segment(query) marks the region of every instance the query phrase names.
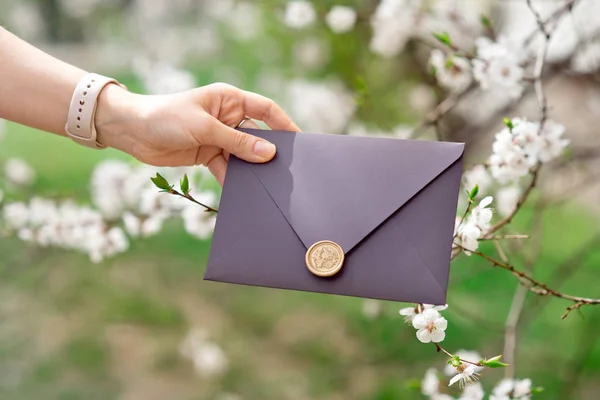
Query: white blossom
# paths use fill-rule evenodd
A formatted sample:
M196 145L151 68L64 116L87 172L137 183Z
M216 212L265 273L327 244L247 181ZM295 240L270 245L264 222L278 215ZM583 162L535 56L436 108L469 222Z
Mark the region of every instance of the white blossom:
M528 174L531 168L539 162L548 162L560 155L569 142L569 140L561 138L565 130L564 126L551 120L546 120L540 133L540 124L517 118L511 120L512 128L506 127L495 136L495 141L492 147L493 152L489 160L491 175L501 183L513 182Z
M423 304L421 308L419 304L414 307L409 307L403 308L399 310L399 314L404 316L405 323L411 324L415 316L421 313L425 310L432 309L438 311L442 311L448 308L448 305L439 305Z
M314 38L310 38L298 42L294 44L292 50L295 61L296 59L301 67L311 69L316 69L321 67L329 60L329 49L324 41Z
M16 185L20 186L24 186L32 184L35 179L35 172L33 168L24 160L20 158L11 158L6 162L4 167L5 173L6 178L11 182Z
M370 43L370 47L371 51L385 58L390 58L399 54L403 49L407 42L413 34L417 16L421 1L419 0L381 0L371 18L371 25L373 32Z
M479 382L475 382L465 387L461 395L458 400L483 400L485 394L482 386Z
M429 396L433 396L439 393L439 389L440 383L439 379L437 375L437 371L433 368L429 368L426 372L424 377L421 383L421 391L423 395Z
M409 92L409 102L412 108L419 112L423 113L430 110L435 104L436 100L434 92L430 86L426 84L419 84Z
M461 349L454 353L454 355L459 357L460 359L469 361L473 362L477 362L484 358L476 351L472 351ZM444 374L447 376L454 376L456 373L456 368L448 363L444 369Z
M325 18L327 24L332 31L339 34L345 33L349 31L354 27L356 20L357 16L355 11L352 7L337 5L332 7L330 11L327 14Z
M212 233L216 221L214 213L207 212L205 208L195 203L188 202L182 209L181 213L184 223L185 230L189 233L201 239L208 239ZM206 191L194 194L194 198L201 203L208 206L215 206L216 200L214 193Z
M223 374L228 369L229 363L222 349L215 343L208 339L208 335L205 331L197 329L192 329L183 340L180 346L180 352L183 356L192 360L196 372L199 376L210 377Z
M438 343L444 340L445 336L445 331L447 327L447 320L439 314L441 313L434 309L428 309L413 318L412 323L413 327L417 330L416 335L419 341L426 343L433 342Z
M478 164L471 168L466 171L463 175L463 184L466 189L469 190L473 189L476 185L479 187L478 194L484 194L489 189L493 182L485 166L480 164Z
M507 379L503 379L493 390L489 400L508 400L512 399L525 400L531 400L531 395L532 383L530 379L517 380Z
M293 80L288 87L288 100L290 113L302 128L307 132L342 133L356 109L356 103L355 96L338 81L334 80L323 81L318 83L302 80Z
M147 60L138 58L134 60L132 67L133 71L140 79L148 94L170 94L188 90L197 87L196 76L189 71L169 64L164 62L152 63Z
M27 222L29 218L29 211L27 207L24 203L16 202L18 203L12 203L6 204L3 208L3 217L10 227L16 229L22 228Z
M382 302L378 300L372 299L364 299L362 306L362 314L368 319L375 319L381 314L382 310Z
M477 57L472 61L474 78L479 82L483 90L500 90L511 98L515 99L521 96L523 89L522 80L524 73L523 69L520 64L522 58L519 47L515 45L505 38L500 37L496 43L486 37L481 37L476 40L477 53Z
M439 49L432 50L429 62L435 69L435 75L438 82L441 86L450 90L453 91L459 92L467 88L471 82L471 68L470 64L465 58L459 57L447 56Z
M296 29L301 29L312 25L316 20L317 14L311 2L302 0L295 0L288 3L285 11L284 20L285 23L288 27Z
M481 200L479 204L475 207L473 209L470 214L463 223L458 226L455 225L455 229L457 237L466 255L470 255L472 251L476 251L479 245L479 240L487 231L490 227L490 223L493 216L493 210L487 207L493 202L493 197L489 196Z
M521 188L517 185L511 185L499 189L496 195L496 209L501 216L506 216L513 212L515 209L522 192Z
M462 388L475 382L479 378L479 373L483 368L475 365L462 363L457 367L455 368L456 372L456 375L450 379L448 387L459 381L459 387Z

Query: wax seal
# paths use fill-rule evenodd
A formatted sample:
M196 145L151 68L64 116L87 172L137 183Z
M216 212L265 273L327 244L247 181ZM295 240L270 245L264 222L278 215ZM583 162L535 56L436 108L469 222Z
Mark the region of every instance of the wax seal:
M317 276L324 277L328 277L334 275L341 270L344 260L344 253L342 248L335 242L327 240L323 240L315 243L307 250L305 258L306 265L310 272Z

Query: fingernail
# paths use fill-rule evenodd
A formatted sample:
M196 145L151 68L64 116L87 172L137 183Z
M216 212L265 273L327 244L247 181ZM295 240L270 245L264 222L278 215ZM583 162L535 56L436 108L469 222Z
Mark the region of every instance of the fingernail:
M254 153L258 156L262 158L269 159L273 157L276 150L276 146L271 143L267 141L260 140L255 143L254 148Z

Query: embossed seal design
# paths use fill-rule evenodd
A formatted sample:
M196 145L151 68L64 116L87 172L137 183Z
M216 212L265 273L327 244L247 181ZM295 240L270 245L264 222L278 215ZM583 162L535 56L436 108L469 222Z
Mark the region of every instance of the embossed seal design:
M327 240L323 240L313 244L307 251L305 259L307 267L315 276L328 277L334 275L341 270L344 260L344 253L342 248L335 242Z

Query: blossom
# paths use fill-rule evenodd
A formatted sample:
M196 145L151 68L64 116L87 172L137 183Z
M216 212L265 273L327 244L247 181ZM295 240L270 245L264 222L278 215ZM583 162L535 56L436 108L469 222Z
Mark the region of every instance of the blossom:
M472 364L468 364L461 363L456 369L457 374L450 379L448 387L459 381L459 387L463 388L464 387L473 383L478 379L479 373L483 368Z
M479 188L478 194L479 193L481 194L486 192L493 183L492 179L487 171L486 166L479 164L471 168L466 171L463 175L463 184L466 189L471 190L476 184Z
M329 59L329 48L325 42L314 38L309 38L295 43L292 50L294 57L299 63L303 67L310 69L314 69L322 67Z
M424 377L421 383L421 391L423 395L428 396L432 400L453 400L453 397L447 394L441 393L439 392L440 388L440 382L438 377L437 372L434 368L429 368L426 372Z
M6 204L3 208L3 216L6 221L11 228L18 229L22 227L27 223L29 216L29 211L27 207L24 203L16 202L18 203L14 203Z
M520 97L523 91L522 79L524 74L524 71L520 64L522 58L518 47L502 37L495 42L486 37L476 38L477 58L472 60L473 68L473 76L480 84L482 90L491 90L495 89L500 90L513 99Z
M454 353L454 355L459 357L460 359L469 361L473 362L477 362L483 358L477 351L472 351L461 349ZM444 374L447 376L453 376L456 372L456 368L450 364L447 364L444 370Z
M483 400L485 394L482 386L478 381L469 385L465 386L463 391L461 395L458 400Z
M381 0L371 18L371 25L373 32L370 44L370 50L379 55L386 58L390 58L395 56L400 53L414 32L414 28L418 11L421 1L419 0Z
M447 327L447 320L441 316L437 310L431 309L427 309L413 318L412 323L413 327L417 330L416 337L423 343L435 342L436 343L443 341L445 337L445 331Z
M517 380L507 379L503 379L493 390L489 400L507 400L512 399L527 400L531 399L531 389L532 383L530 379Z
M366 299L363 301L362 314L368 319L375 319L381 314L382 310L382 302L378 300L372 299Z
M133 63L133 71L140 79L148 94L169 94L183 91L195 88L197 84L195 75L191 72L163 62L159 63L152 63L146 60L138 59Z
M469 256L471 251L476 251L479 245L478 241L486 232L490 227L490 223L493 216L493 210L487 207L493 202L493 197L487 196L472 210L470 214L462 224L455 228L456 234L464 251Z
M450 90L459 92L465 89L471 82L471 68L470 64L466 59L459 57L448 57L439 49L432 50L429 62L431 66L435 69L435 75L438 82L441 86Z
M496 203L496 208L499 214L503 216L507 216L514 211L516 207L522 191L518 185L511 185L499 189L496 195L497 202Z
M285 23L288 27L296 29L301 29L312 25L315 21L317 16L314 7L310 2L301 0L295 0L288 3L285 11L284 20Z
M448 308L447 304L445 305L439 305L423 304L422 307L419 305L414 306L416 307L411 307L403 308L399 310L399 314L405 316L405 323L411 324L414 317L420 313L425 310L432 309L438 311L442 311Z
M209 238L213 231L216 220L214 216L210 213L206 212L204 208L191 202L182 212L182 216L184 223L185 230L190 234L195 236L201 239L205 239ZM206 202L199 200L204 204L210 204L213 202Z
M213 376L223 374L228 368L229 363L222 349L215 343L209 340L207 332L199 329L192 329L185 337L180 346L180 352L183 356L192 360L196 373L201 376Z
M16 185L22 186L29 185L35 180L35 172L31 166L24 160L20 158L10 158L5 164L5 175L7 179L11 182Z
M349 31L354 27L356 20L357 16L355 11L353 8L346 6L336 5L328 12L325 18L327 24L332 31L339 34L345 33Z
M551 120L546 120L543 126L540 134L542 143L541 143L538 156L539 162L548 162L559 156L570 142L570 140L561 138L565 131L565 127Z
M339 133L343 131L356 110L356 100L354 95L344 87L342 83L336 80L323 81L318 83L302 80L294 80L289 85L287 90L290 113L307 132Z
M530 169L539 162L548 162L560 155L570 141L562 137L566 127L551 120L546 120L541 130L540 124L523 119L515 118L510 121L511 127L507 127L496 134L495 141L492 146L493 153L489 160L490 172L495 179L502 183L513 182L529 173Z

